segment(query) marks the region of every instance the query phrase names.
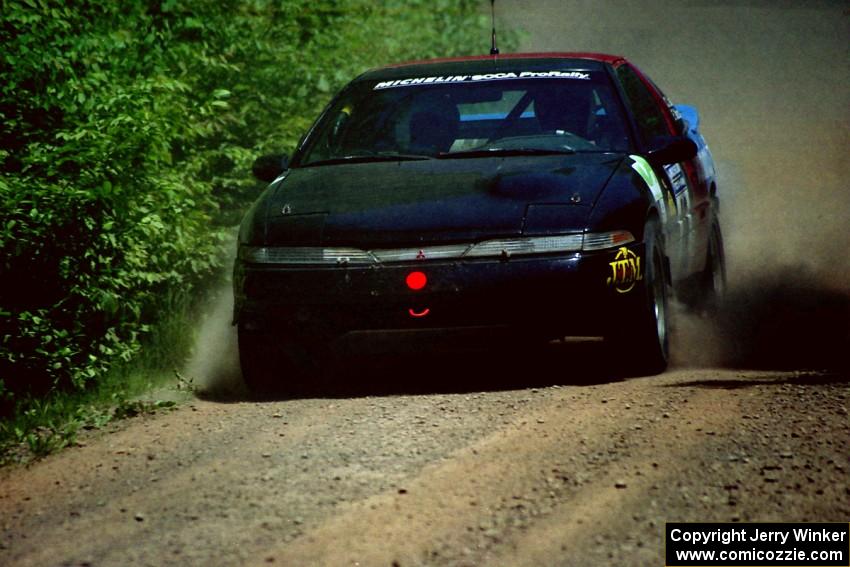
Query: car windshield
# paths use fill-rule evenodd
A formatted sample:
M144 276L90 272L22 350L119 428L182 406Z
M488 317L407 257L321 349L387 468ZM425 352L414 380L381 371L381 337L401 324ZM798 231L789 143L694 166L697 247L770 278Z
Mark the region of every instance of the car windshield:
M583 152L622 152L630 150L630 141L622 112L606 74L602 72L555 71L534 74L540 78L523 78L532 73L504 73L491 75L420 77L379 82L364 81L353 84L337 98L305 142L298 165L303 166L350 162L406 160L437 158L444 159L498 155L523 155Z

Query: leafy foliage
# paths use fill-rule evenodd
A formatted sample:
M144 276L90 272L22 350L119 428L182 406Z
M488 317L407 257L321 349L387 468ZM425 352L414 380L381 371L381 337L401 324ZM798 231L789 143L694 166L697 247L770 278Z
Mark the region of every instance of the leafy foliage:
M15 397L61 389L85 389L117 361L132 359L175 295L194 295L223 265L225 236L259 188L248 172L254 156L291 149L336 89L366 68L399 60L487 51L487 19L472 0L393 0L377 3L366 0L124 0L3 0L0 18L0 229L0 414L10 412Z

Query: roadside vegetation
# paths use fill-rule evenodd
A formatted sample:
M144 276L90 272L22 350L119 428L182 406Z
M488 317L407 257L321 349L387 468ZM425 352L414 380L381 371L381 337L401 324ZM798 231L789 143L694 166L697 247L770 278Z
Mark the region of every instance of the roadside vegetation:
M487 52L489 20L483 3L472 0L239 0L125 0L5 0L0 18L0 253L0 457L25 444L34 454L44 454L73 441L75 432L142 409L128 400L151 385L152 376L172 377L191 345L191 314L213 282L224 273L228 235L260 188L249 172L257 155L291 150L332 94L351 78L370 67L401 60Z

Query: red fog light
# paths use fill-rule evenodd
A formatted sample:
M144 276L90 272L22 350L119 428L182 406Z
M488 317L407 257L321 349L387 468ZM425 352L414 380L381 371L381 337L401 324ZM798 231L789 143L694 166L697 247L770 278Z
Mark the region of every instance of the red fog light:
M418 290L423 289L427 282L427 276L422 272L418 271L415 271L408 274L405 281L408 287L412 290Z

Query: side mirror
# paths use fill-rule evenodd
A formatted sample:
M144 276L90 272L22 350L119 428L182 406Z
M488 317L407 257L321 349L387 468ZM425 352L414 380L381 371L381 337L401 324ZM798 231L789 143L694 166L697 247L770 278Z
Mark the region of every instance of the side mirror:
M650 142L647 158L656 165L666 165L690 160L697 156L698 150L697 145L690 139L683 136L662 136L654 139Z
M689 130L695 132L699 130L700 122L699 114L696 108L692 106L681 104L675 105L675 107L682 119L686 124L686 128L682 130L684 132Z
M252 174L258 179L267 183L274 181L280 174L288 168L288 156L285 154L272 154L259 157L254 162L252 166Z

